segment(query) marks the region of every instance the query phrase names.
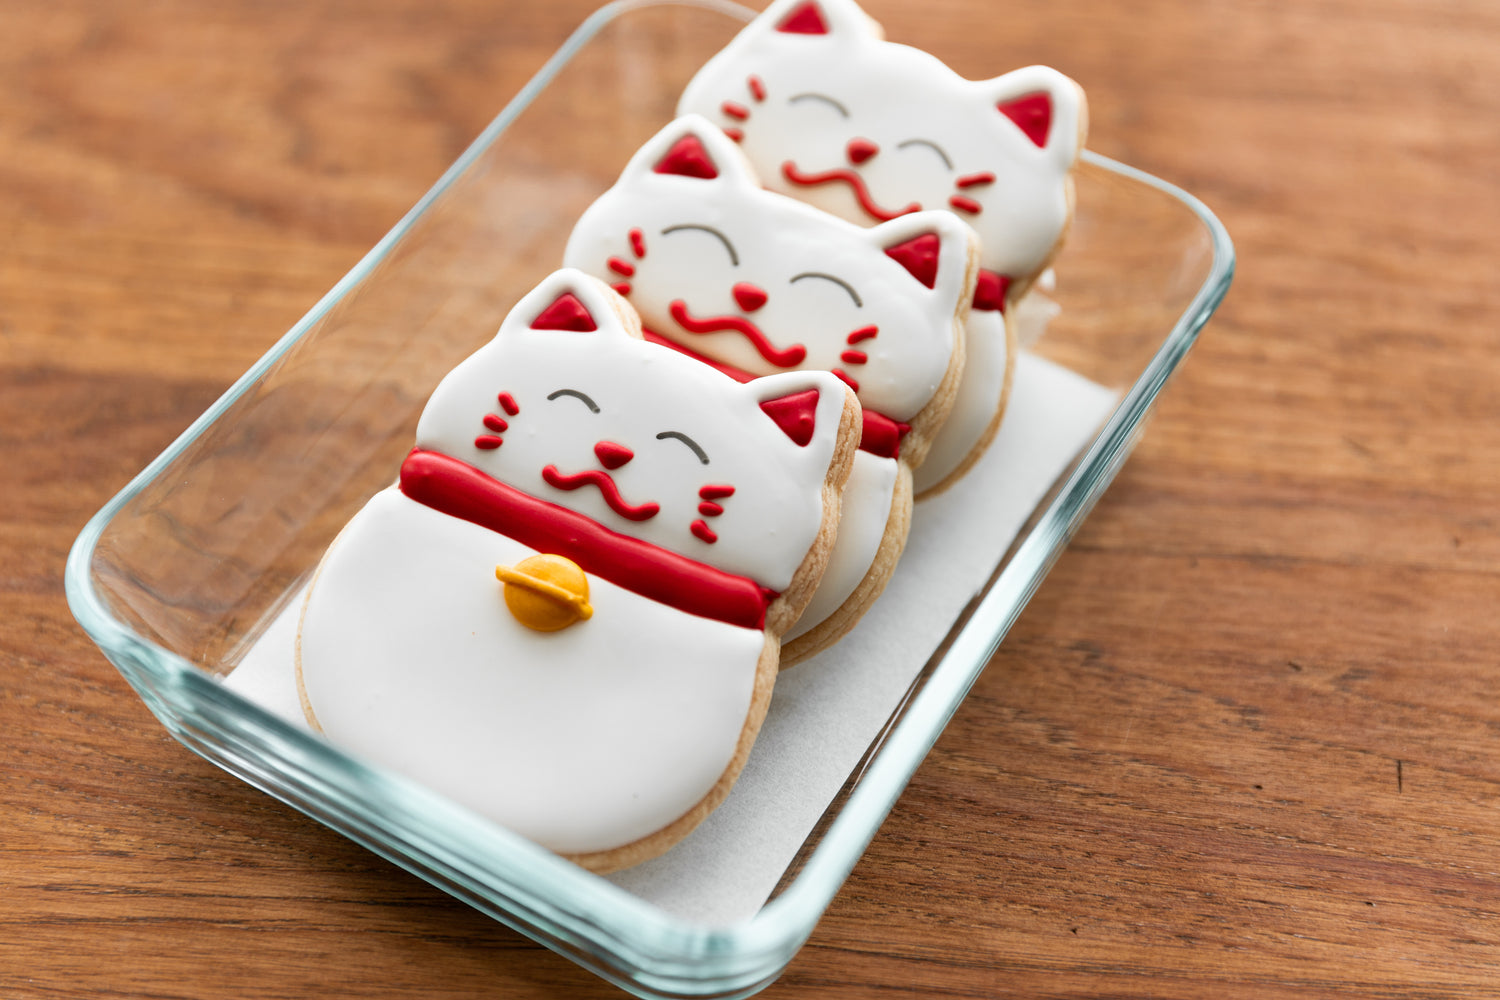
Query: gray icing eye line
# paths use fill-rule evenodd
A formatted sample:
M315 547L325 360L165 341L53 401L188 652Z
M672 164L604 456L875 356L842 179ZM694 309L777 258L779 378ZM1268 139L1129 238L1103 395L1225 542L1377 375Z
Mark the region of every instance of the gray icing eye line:
M697 230L709 233L720 240L728 252L733 266L738 266L739 260L736 250L728 238L719 230L709 226L694 224L681 224L665 228L660 232L664 236L676 232L686 230Z
M596 403L588 396L580 391L566 388L554 391L546 397L549 402L563 396L570 396L575 397L580 400L589 408L591 412L597 414L600 410Z
M832 282L842 287L849 295L857 307L862 308L862 299L854 288L843 280L835 276L819 272L805 272L795 276L789 280L789 284L808 278L817 278Z
M806 100L815 100L829 104L845 118L851 117L846 107L838 101L828 96L812 92L806 92L789 97L787 103L791 104Z
M680 441L693 451L703 465L710 464L708 456L698 444L685 434L675 431L664 431L656 435L657 440L675 439Z
M918 138L903 141L898 144L896 148L900 149L915 145L921 145L931 148L943 161L946 167L951 171L953 167L951 160L942 148L932 141Z

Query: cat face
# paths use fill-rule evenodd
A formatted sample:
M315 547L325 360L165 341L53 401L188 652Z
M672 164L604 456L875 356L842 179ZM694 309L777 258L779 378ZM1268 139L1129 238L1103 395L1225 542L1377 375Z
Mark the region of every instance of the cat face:
M789 373L741 384L702 364L634 336L624 306L602 283L573 270L554 273L518 303L492 341L450 372L434 392L419 421L416 446L458 459L523 492L582 514L618 533L635 537L777 590L787 587L823 524L822 490L835 454L846 389L828 373Z
M665 127L632 158L617 184L590 207L573 230L564 262L606 279L639 311L647 330L712 361L755 375L791 369L832 371L857 392L865 409L907 422L934 397L953 364L962 312L970 293L973 236L969 228L945 212L916 213L868 230L764 189L735 143L704 118L690 114Z
M685 91L677 111L704 114L738 141L769 187L865 226L921 209L947 209L974 227L982 238L982 266L1009 279L1027 278L1042 268L1065 229L1070 212L1069 172L1081 148L1085 117L1081 90L1059 72L1032 66L986 81L966 81L926 52L881 40L876 25L850 0L777 0L702 68Z

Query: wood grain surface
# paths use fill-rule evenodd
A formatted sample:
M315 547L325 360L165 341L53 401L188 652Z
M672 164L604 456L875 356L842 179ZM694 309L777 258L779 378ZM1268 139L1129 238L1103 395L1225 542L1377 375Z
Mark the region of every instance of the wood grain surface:
M1020 620L805 948L766 997L1467 997L1500 995L1500 259L1500 7L1480 0L1318 0L1304 3L871 1L890 37L930 48L972 77L1038 61L1058 66L1089 89L1093 148L1184 185L1221 214L1240 251L1236 287L1164 398L1143 442ZM73 621L62 593L63 558L84 522L228 386L399 218L587 12L592 0L526 4L499 0L6 0L0 13L0 559L0 990L4 998L608 997L620 992L196 758L172 740Z

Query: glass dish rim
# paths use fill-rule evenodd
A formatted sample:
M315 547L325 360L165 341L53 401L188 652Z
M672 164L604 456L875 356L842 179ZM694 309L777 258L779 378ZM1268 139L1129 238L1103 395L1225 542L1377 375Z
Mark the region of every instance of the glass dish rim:
M573 945L568 956L627 990L669 994L744 995L759 989L782 970L808 936L1022 609L1127 456L1159 392L1227 293L1235 267L1234 249L1224 226L1200 200L1174 184L1087 150L1083 160L1108 172L1154 188L1189 208L1209 234L1212 259L1205 281L1096 437L1047 504L888 734L797 875L755 915L732 925L706 925L673 916L405 780L364 766L235 695L186 658L162 648L114 616L94 586L90 568L96 547L116 515L209 429L384 260L434 204L491 146L568 62L605 26L630 10L654 6L693 6L744 20L756 13L726 0L616 0L591 14L391 230L283 336L172 442L88 521L68 554L65 592L75 618L179 741L227 770L531 937L539 937L527 919L543 924L543 942ZM301 797L309 790L276 783L278 775L251 774L216 712L258 738L289 748L320 782L317 813ZM377 793L376 798L336 795L338 784ZM425 821L391 822L392 808ZM190 732L177 719L209 723ZM368 808L380 801L384 818Z

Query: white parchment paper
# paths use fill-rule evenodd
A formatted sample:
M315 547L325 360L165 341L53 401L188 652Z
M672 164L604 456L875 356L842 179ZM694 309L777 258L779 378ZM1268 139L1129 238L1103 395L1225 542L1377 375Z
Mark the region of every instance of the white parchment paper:
M607 877L616 884L678 916L718 924L740 921L758 911L813 827L971 597L986 580L1031 511L1115 406L1119 395L1033 354L1019 358L1011 402L997 439L977 466L951 490L916 505L906 552L884 594L857 627L830 650L783 673L777 681L770 710L745 769L725 803L692 834L660 858ZM225 681L226 686L285 719L304 726L292 671L300 600L293 600Z

